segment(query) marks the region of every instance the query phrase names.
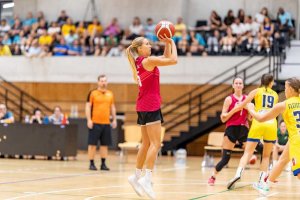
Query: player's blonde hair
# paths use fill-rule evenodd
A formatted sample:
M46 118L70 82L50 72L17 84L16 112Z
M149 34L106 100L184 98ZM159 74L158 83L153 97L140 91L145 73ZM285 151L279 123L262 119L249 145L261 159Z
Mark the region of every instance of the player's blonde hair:
M288 82L289 86L293 88L293 89L296 93L300 93L300 80L297 78L295 77L293 77L286 80Z
M138 55L138 47L142 46L143 42L145 38L143 37L138 37L134 39L131 44L126 50L127 57L131 66L131 67L133 74L134 81L137 83L137 68L135 62L135 60Z

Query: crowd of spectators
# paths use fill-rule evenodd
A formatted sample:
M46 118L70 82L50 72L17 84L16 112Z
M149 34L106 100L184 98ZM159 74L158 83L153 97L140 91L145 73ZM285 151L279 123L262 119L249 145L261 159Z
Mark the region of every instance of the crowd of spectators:
M0 26L0 55L24 55L30 58L35 57L60 56L120 56L124 55L124 50L136 36L144 36L152 42L153 46L153 54L161 54L163 49L163 44L159 42L154 32L156 23L149 17L144 25L139 17L135 17L129 27L121 27L117 18L113 18L105 27L96 17L91 22L81 21L74 23L72 19L63 9L56 21L48 22L42 11L38 12L35 17L30 11L24 20L17 15L12 19L2 19ZM269 52L273 45L277 43L281 45L285 43L287 36L293 36L295 31L291 15L282 8L279 9L276 17L271 17L267 8L262 8L262 10L254 16L248 15L241 8L236 15L230 9L224 19L215 11L212 11L208 21L198 24L194 27L188 27L181 16L175 24L175 34L173 38L177 45L179 55L185 55L192 56L196 55L235 54Z

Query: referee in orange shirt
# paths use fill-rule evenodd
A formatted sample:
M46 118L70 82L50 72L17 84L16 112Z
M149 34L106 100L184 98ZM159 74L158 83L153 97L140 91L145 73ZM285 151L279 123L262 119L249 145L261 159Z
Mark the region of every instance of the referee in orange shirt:
M108 84L107 79L105 75L100 75L98 78L98 87L90 92L87 99L86 108L87 125L89 129L88 142L88 156L90 161L90 165L89 169L92 170L97 170L97 169L94 163L94 159L96 152L96 148L99 140L100 142L100 149L101 163L100 170L109 170L105 162L108 155L108 147L111 143L111 126L115 129L117 125L116 118L116 110L114 102L114 97L112 92L106 89ZM112 124L110 124L110 114L112 117Z

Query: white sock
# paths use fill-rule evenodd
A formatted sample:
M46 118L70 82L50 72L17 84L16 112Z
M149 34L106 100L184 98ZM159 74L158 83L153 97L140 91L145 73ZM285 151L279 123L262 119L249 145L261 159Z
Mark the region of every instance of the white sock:
M150 181L152 180L152 170L151 169L147 169L145 170L146 174L145 172L145 178Z
M261 171L259 175L259 181L257 182L264 182L265 177L267 177L267 172Z
M216 177L216 174L214 170L212 173L213 178L214 177Z
M140 169L136 168L135 173L136 178L139 179L142 175L142 169Z
M240 167L238 167L236 173L235 177L241 177L244 170L244 168Z

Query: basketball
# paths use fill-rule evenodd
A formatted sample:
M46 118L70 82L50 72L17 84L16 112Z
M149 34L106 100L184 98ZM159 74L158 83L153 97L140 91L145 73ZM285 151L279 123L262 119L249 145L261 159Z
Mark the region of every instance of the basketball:
M257 157L258 156L254 155L250 158L249 163L250 165L254 165L256 163Z
M171 38L173 37L175 32L175 28L173 24L171 22L167 21L161 21L156 25L155 30L156 36L159 38Z

